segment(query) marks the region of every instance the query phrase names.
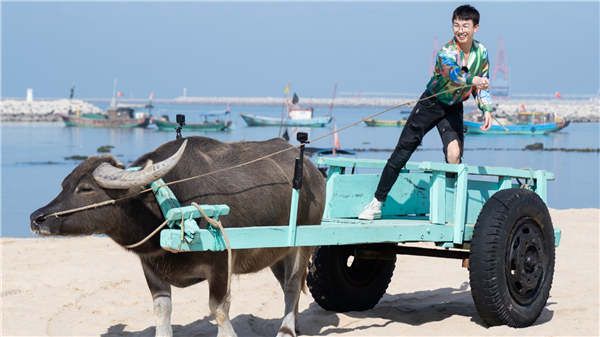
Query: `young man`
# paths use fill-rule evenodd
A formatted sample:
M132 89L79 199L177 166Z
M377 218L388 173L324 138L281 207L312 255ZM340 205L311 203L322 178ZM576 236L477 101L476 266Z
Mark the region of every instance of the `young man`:
M420 101L414 107L403 129L397 145L383 170L374 198L359 215L359 219L373 220L381 217L382 205L402 169L412 154L420 144L425 134L436 125L442 141L445 158L448 163L460 163L463 149L463 102L472 94L476 100L479 108L484 114L485 120L481 130L487 130L491 125L492 101L488 91L489 79L489 65L487 52L484 46L472 38L479 27L479 12L471 5L464 5L455 9L452 16L453 33L454 37L437 54L434 72ZM437 94L437 96L426 99L425 98Z

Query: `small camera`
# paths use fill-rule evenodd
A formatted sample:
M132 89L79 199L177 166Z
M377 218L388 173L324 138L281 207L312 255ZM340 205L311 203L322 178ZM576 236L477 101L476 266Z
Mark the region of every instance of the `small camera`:
M185 125L185 115L183 114L177 114L176 116L176 120L177 124L184 125Z
M304 132L298 132L296 136L298 141L303 144L308 142L308 133Z

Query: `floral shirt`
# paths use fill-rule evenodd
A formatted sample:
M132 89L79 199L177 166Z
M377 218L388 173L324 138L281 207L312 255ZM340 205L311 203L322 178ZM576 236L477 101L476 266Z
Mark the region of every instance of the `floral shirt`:
M474 40L470 51L468 60L465 60L465 55L454 39L453 39L443 46L436 56L436 63L432 77L427 85L428 91L434 94L460 86L467 85L471 85L474 77L476 76L489 78L489 63L487 49L479 42ZM475 86L471 86L437 95L438 100L447 105L452 105L467 100L472 93L479 108L483 112L493 111L491 96L488 90L477 90ZM468 72L463 71L463 67L468 67Z

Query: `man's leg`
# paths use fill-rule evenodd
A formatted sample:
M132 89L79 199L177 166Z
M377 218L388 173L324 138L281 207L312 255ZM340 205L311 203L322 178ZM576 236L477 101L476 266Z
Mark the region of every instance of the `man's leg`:
M408 119L406 124L403 129L396 147L394 151L388 160L384 168L374 197L381 202L383 202L397 179L400 172L412 154L420 144L425 134L433 128L444 116L444 110L441 104L434 99L429 99L416 104Z
M456 105L448 107L445 107L446 112L446 116L439 122L437 126L443 145L443 149L445 156L446 163L457 164L461 163L464 145L463 111L462 103Z
M385 200L389 192L396 181L400 172L412 154L420 144L425 134L435 126L445 114L444 107L434 98L420 101L414 107L403 129L397 145L394 151L388 160L382 172L374 198L361 212L358 216L359 219L370 220L376 219L381 217L382 204ZM424 93L421 98L429 96L429 93Z

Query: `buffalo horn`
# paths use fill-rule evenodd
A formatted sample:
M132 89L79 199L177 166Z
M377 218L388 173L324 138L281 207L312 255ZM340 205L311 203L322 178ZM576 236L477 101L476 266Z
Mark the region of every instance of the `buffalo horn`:
M93 176L97 183L103 188L116 189L127 189L138 186L144 186L160 178L169 172L178 162L181 158L187 144L187 140L185 140L180 147L177 152L170 157L162 161L156 163L148 162L143 169L136 171L128 171L114 166L108 163L102 163L93 171Z

